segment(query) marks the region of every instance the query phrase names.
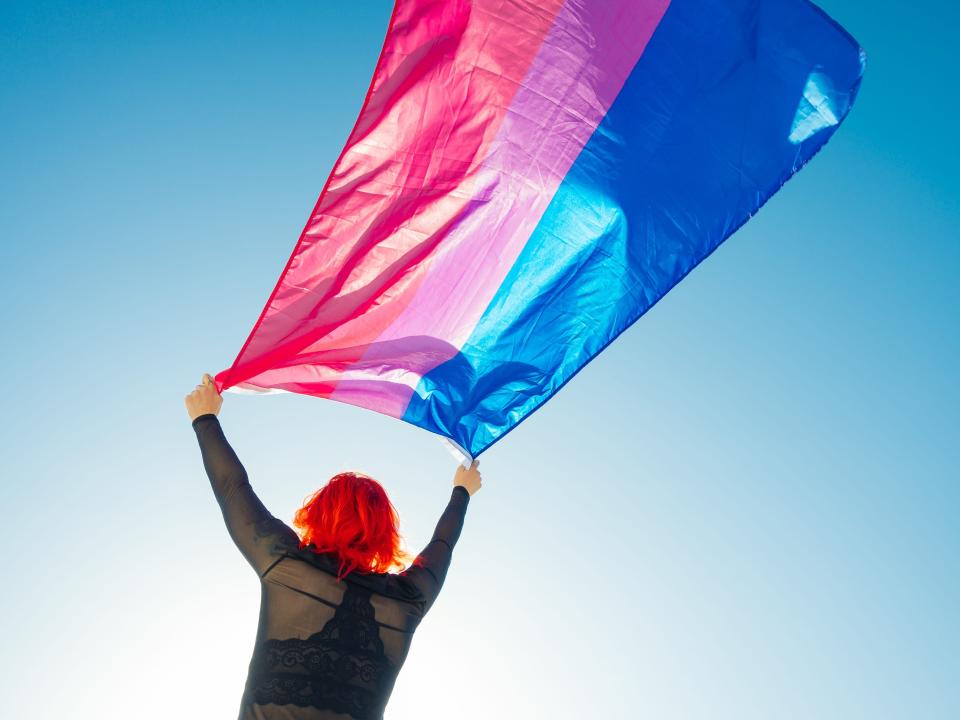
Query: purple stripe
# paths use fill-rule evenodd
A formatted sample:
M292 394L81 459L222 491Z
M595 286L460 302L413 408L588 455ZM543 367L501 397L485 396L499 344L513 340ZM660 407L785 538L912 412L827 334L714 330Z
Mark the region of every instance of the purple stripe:
M509 107L488 155L476 172L472 205L432 258L427 276L409 305L367 350L362 359L344 371L332 399L368 407L374 403L383 406L383 386L370 386L369 367L376 366L379 374L390 374L397 382L390 394L391 408L380 411L401 417L421 376L455 355L473 331L577 156L603 119L643 51L669 5L669 0L567 0ZM432 352L416 353L416 337L433 337ZM435 227L441 227L445 218L437 218Z

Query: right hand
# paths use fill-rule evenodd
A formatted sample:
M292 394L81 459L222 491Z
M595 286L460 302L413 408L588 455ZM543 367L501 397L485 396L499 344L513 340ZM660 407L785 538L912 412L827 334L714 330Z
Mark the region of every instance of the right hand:
M191 421L204 414L218 414L223 402L223 398L217 390L213 377L208 374L204 374L201 381L192 392L185 397L186 409Z
M480 472L478 468L479 460L474 460L468 469L462 465L458 466L454 479L454 486L461 486L465 488L472 497L482 486L482 480Z

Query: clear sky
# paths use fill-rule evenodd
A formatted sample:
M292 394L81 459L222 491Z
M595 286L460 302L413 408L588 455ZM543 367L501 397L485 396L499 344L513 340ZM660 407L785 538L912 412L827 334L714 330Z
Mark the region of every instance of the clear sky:
M955 3L825 0L822 6L858 39L869 55L858 104L826 148L747 224L544 406L481 459L485 487L473 499L444 592L420 629L388 710L387 719L592 718L960 718L960 226L956 31L960 15ZM0 606L0 689L7 718L235 717L257 622L258 582L225 533L182 401L203 374L229 366L271 291L361 106L390 15L390 2L7 2L0 4L0 196L4 400L0 492L6 560ZM337 471L356 468L381 479L398 507L411 550L425 543L446 500L455 463L435 435L353 406L292 395L253 397L226 394L221 421L267 507L287 521L304 497Z

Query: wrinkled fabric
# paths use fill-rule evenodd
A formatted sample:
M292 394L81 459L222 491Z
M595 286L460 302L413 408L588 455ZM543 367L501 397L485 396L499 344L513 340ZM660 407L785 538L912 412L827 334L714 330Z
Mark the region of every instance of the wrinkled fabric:
M531 414L738 228L824 145L846 117L859 89L866 56L853 38L808 0L448 0L398 0L363 108L280 279L234 364L215 377L218 390L300 393L350 403L404 420L444 437L464 456L476 457Z

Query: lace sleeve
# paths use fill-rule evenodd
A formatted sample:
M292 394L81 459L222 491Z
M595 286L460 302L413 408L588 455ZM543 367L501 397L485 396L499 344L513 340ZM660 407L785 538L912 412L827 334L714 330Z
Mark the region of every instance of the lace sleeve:
M217 416L211 413L196 417L192 424L197 436L204 466L217 501L220 506L227 529L232 539L249 564L262 576L287 544L300 542L294 531L272 515L255 494L249 482L245 469L225 437Z
M449 501L438 522L431 540L416 558L411 566L400 575L413 582L425 598L424 614L430 609L437 597L443 584L452 559L452 551L460 536L470 496L468 491L460 486L455 486Z

